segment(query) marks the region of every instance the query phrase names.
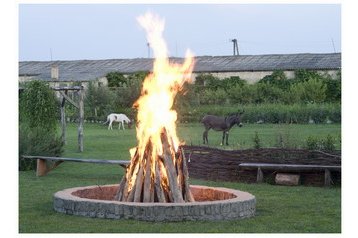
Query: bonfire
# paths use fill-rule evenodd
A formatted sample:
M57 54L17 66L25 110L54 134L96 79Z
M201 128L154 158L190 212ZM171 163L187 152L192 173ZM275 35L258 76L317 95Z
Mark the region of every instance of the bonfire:
M182 147L183 143L177 138L176 127L177 113L172 108L175 97L182 88L185 82L189 82L194 64L193 55L187 50L185 59L182 64L172 63L168 58L168 51L167 46L163 38L164 25L164 20L150 13L148 13L137 18L138 22L145 30L147 34L147 39L154 53L155 58L152 72L145 79L142 86L141 95L134 105L137 110L137 124L136 133L138 144L135 148L130 149L131 161L119 185L115 200L127 202L172 202L177 203L190 202L194 201L188 182L189 177L188 173L187 162Z

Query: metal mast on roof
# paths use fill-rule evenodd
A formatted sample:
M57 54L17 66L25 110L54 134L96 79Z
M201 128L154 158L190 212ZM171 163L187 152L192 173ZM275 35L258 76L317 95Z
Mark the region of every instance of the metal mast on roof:
M150 58L150 44L151 43L147 42L148 54L148 58Z
M238 46L237 39L233 39L231 40L233 43L233 53L234 57L235 55L239 55L239 50Z

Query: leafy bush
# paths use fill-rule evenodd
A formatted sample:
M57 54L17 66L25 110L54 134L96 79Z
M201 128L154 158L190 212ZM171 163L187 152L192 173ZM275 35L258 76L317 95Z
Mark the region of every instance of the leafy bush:
M335 149L335 142L334 138L330 135L326 135L328 136L322 141L322 144L323 150L328 151L334 151Z
M236 85L236 86L229 89L228 90L228 96L230 100L231 103L246 104L254 103L257 101L255 100L257 93L257 87L252 85L245 84L243 85Z
M49 88L47 84L42 81L35 80L26 84L24 92L20 96L20 101L19 105L20 113L20 122L27 123L30 128L36 128L41 127L52 132L56 130L57 121L59 113L58 106L59 105L56 99L53 91Z
M127 82L125 76L122 74L118 72L111 72L106 75L106 76L108 84L108 87L121 87L125 86Z
M332 80L331 77L329 77L323 81L325 82L327 88L326 93L326 101L331 102L340 102L341 100L341 80L339 76L338 77L336 80Z
M112 111L112 105L114 101L114 96L115 94L106 87L97 87L91 82L90 82L87 89L85 93L85 114L86 118L91 118L95 119L104 117L105 116Z
M341 82L339 77L335 81L330 75L321 75L315 71L301 70L297 70L296 75L294 79L287 79L283 71L275 71L270 75L266 76L257 83L253 84L247 84L246 81L242 80L238 77L231 77L220 80L220 79L209 74L202 74L197 76L195 84L204 87L199 92L202 104L212 104L215 99L210 99L211 95L216 96L211 92L221 89L225 90L231 103L238 103L242 104L251 103L284 103L288 104L299 103L320 103L328 101L329 102L340 102L341 92ZM206 93L204 90L213 90Z
M108 114L113 112L124 113L134 118L134 113L132 107L134 103L140 96L142 83L148 72L139 72L132 74L128 75L125 77L119 73L115 72L111 73L107 74L107 77L112 78L112 82L109 86L113 86L111 88L105 87L98 87L91 83L89 83L88 87L85 93L85 118L88 120L101 120L105 119Z
M215 104L215 90L210 89L207 89L203 90L200 94L200 104L207 105L211 104Z
M316 150L320 149L319 146L319 141L316 137L310 136L306 139L306 148L310 150Z
M255 134L253 138L254 148L257 149L261 148L261 140L259 136L257 131L255 131Z
M243 110L245 111L242 117L242 121L246 123L255 123L259 121L266 123L308 123L309 118L311 118L317 123L325 123L328 117L333 123L341 123L340 110L340 104L294 104L290 105L280 104L266 103L264 104L248 104L242 105L238 104L230 105L227 104L223 105L204 105L191 107L189 106L178 110L178 118L180 121L191 122L198 122L206 114L220 115L224 116L239 111Z
M247 84L248 83L244 80L243 80L238 76L232 76L228 78L226 78L221 80L223 89L227 91L233 87L239 86L243 86Z
M35 155L60 156L63 151L63 143L60 137L57 136L58 105L53 91L42 81L32 81L25 85L25 90L20 96L19 104L20 112L19 141L19 169L24 170L35 169L35 161L25 161L21 159L21 155Z
M232 113L238 107L243 107L247 109L243 119L248 122L254 123L261 120L270 123L308 123L310 117L316 123L323 123L327 121L338 123L341 121L340 100L340 79L334 81L330 75L322 75L314 71L304 70L295 70L295 79L287 79L283 71L275 71L270 75L264 77L259 83L249 84L238 77L229 77L224 79L220 79L210 74L200 74L196 76L195 84L185 84L183 94L178 94L173 107L179 112L178 116L181 121L198 121L202 115L213 111L220 115L220 112L228 112L222 107L229 108ZM95 110L96 112L108 110L118 112L130 109L135 101L139 96L143 80L147 73L143 72L141 73L133 74L121 79L122 86L110 90L113 95L111 102L106 102L102 103L109 109L95 109L89 103L90 113L90 117Z
M145 74L134 74L129 76L128 76L127 80L126 87L124 87L118 88L113 91L115 96L113 102L114 100L113 110L117 112L121 112L125 110L127 108L131 108L135 102L139 97L141 93L141 89L142 83L145 77Z
M48 131L43 128L39 127L30 129L27 125L20 125L19 129L19 170L23 171L28 170L34 170L36 167L36 160L21 159L20 155L25 155L51 156L60 156L63 152L64 148L63 147L63 143L60 137L55 136L53 133L48 133Z
M330 152L334 151L336 147L335 144L335 139L329 134L324 138L322 139L317 137L311 136L309 136L306 140L306 148L312 150L321 150L325 151Z
M270 84L271 85L277 87L281 89L288 89L291 84L292 80L288 80L286 76L282 70L276 70L270 75L268 75L261 79L258 83Z
M257 91L255 103L278 103L282 100L283 90L279 88L276 86L271 85L267 83L262 83L254 85L258 88L255 90Z
M195 80L195 84L199 85L203 85L210 89L214 90L218 88L222 87L222 82L219 78L215 77L211 74L201 74L197 75Z
M301 69L297 69L299 70L295 70L295 76L294 80L297 82L302 82L307 81L311 79L322 79L322 77L317 71L311 70Z
M310 102L319 103L324 102L326 95L327 86L320 80L312 78L305 82L302 82L304 90L304 93L302 98L300 99L305 102Z

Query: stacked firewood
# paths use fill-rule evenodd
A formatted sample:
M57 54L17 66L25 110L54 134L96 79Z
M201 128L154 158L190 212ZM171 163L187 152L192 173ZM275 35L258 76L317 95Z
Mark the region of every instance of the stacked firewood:
M170 139L164 127L160 136L162 144L162 154L153 153L153 145L151 140L149 139L146 145L143 156L140 155L137 149L131 160L131 164L127 167L126 172L119 185L118 191L115 197L115 200L126 202L155 202L168 203L172 202L177 203L192 202L194 199L190 189L188 181L189 177L187 164L182 147L179 147L178 152L175 152L174 148L171 148L174 143L168 143Z

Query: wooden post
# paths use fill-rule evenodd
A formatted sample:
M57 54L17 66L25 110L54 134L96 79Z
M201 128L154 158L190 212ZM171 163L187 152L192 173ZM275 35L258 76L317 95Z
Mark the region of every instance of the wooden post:
M330 170L326 169L325 168L324 186L329 187L332 183L331 174Z
M64 96L61 96L61 109L60 107L61 115L61 132L62 130L61 136L62 142L65 144L67 144L66 139L66 124L65 107L65 102L66 100Z
M260 167L258 167L257 174L257 183L259 183L263 182L263 173Z
M37 163L36 176L45 176L47 173L47 169L46 160L42 159L37 159Z
M81 88L79 91L79 118L78 135L78 147L80 152L83 152L83 132L84 114L84 102L83 87L81 83Z

